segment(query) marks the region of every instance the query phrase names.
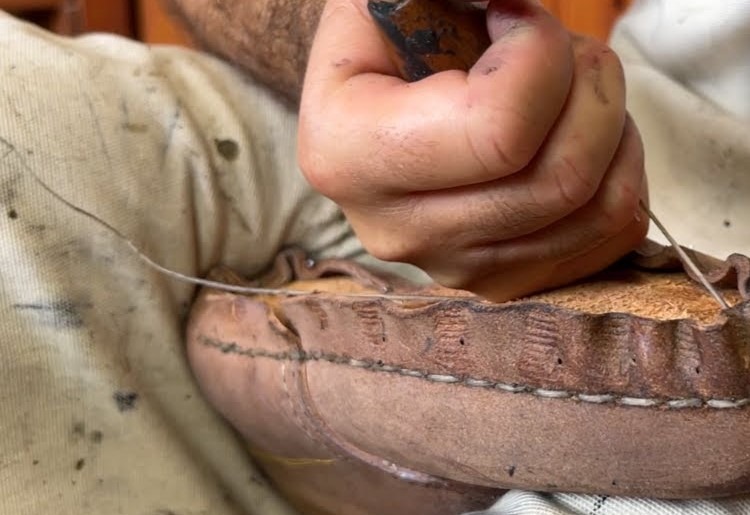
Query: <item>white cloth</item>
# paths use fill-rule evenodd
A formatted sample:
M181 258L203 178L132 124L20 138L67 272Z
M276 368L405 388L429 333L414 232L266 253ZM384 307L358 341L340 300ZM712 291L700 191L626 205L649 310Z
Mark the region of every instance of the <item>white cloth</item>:
M0 512L19 514L227 514L288 515L292 513L267 485L226 423L203 401L186 362L181 328L195 288L155 273L107 229L60 203L33 179L35 174L55 192L110 223L157 262L188 275L202 275L221 262L250 275L267 266L282 246L295 243L318 255L359 255L361 248L336 205L312 192L296 167L296 113L222 63L186 49L153 47L98 34L75 40L60 38L0 13L0 388Z
M628 107L636 121L644 141L652 208L680 243L724 258L732 252L750 253L750 182L750 2L742 0L716 2L708 0L641 0L635 4L613 33L612 44L624 62L628 91ZM665 243L655 230L650 235Z

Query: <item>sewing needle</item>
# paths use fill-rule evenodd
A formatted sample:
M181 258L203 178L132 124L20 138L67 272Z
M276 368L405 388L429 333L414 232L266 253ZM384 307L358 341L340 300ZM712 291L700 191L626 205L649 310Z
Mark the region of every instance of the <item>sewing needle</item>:
M641 208L645 211L660 231L667 239L678 255L683 264L692 271L694 276L698 278L701 283L720 305L724 309L730 309L729 305L717 289L713 286L705 275L698 267L695 263L677 242L676 240L645 203L641 199L640 204Z

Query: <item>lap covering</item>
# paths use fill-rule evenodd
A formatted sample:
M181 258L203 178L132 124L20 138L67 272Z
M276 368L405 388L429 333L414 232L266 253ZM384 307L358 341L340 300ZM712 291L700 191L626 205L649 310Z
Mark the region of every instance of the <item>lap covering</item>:
M267 265L283 245L297 244L321 255L351 255L361 250L337 207L310 191L295 162L296 113L224 64L198 53L176 48L153 48L115 37L95 35L75 40L60 38L0 13L0 400L0 511L19 513L230 514L286 515L292 513L258 474L236 436L200 397L186 362L182 329L194 288L153 272L109 231L54 199L32 176L32 172L57 193L116 227L154 260L185 274L200 275L221 262L252 275Z

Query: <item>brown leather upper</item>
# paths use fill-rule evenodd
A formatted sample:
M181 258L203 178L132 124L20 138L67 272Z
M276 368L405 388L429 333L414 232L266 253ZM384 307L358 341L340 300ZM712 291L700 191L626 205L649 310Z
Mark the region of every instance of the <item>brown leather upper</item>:
M346 296L333 279L337 291L289 297L245 296L204 289L195 304L188 328L189 359L208 398L242 434L256 458L280 490L307 513L379 514L383 513L452 514L485 507L505 488L673 498L722 496L750 491L750 302L744 300L709 325L690 320L659 320L614 313L594 315L531 300L496 305L465 296L429 301ZM355 265L347 264L369 288L380 284Z

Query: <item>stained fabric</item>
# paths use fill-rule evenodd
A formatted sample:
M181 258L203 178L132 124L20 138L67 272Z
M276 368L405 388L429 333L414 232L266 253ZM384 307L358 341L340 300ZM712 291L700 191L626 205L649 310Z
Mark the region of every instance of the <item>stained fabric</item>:
M200 276L221 262L249 276L261 272L282 247L298 244L317 256L354 257L383 267L366 256L337 207L312 191L302 178L295 160L296 115L289 107L226 64L184 48L150 47L111 36L58 37L0 14L0 378L0 507L12 513L252 514L289 515L293 512L266 482L233 432L202 399L186 362L182 329L196 288L167 278L147 267L122 240L100 224L60 202L50 191L105 220L156 261L181 273ZM721 257L734 250L750 255L750 235L743 222L750 219L750 141L747 137L748 97L741 92L750 53L730 51L748 39L750 4L743 2L640 1L618 27L612 43L624 61L630 110L644 137L653 208L682 242ZM680 502L511 491L484 514L750 514L750 503L744 499ZM711 62L696 63L697 55L709 55ZM726 52L710 52L716 40Z
M186 362L182 330L196 288L166 277L145 266L132 250L109 230L59 201L51 192L103 219L158 263L185 274L202 276L220 262L250 276L260 273L283 247L297 245L320 257L361 255L361 248L337 207L308 188L296 164L296 114L276 98L221 62L186 49L151 47L104 34L66 40L0 13L0 379L0 511L19 514L234 514L287 515L293 512L272 491L233 432L202 399Z

